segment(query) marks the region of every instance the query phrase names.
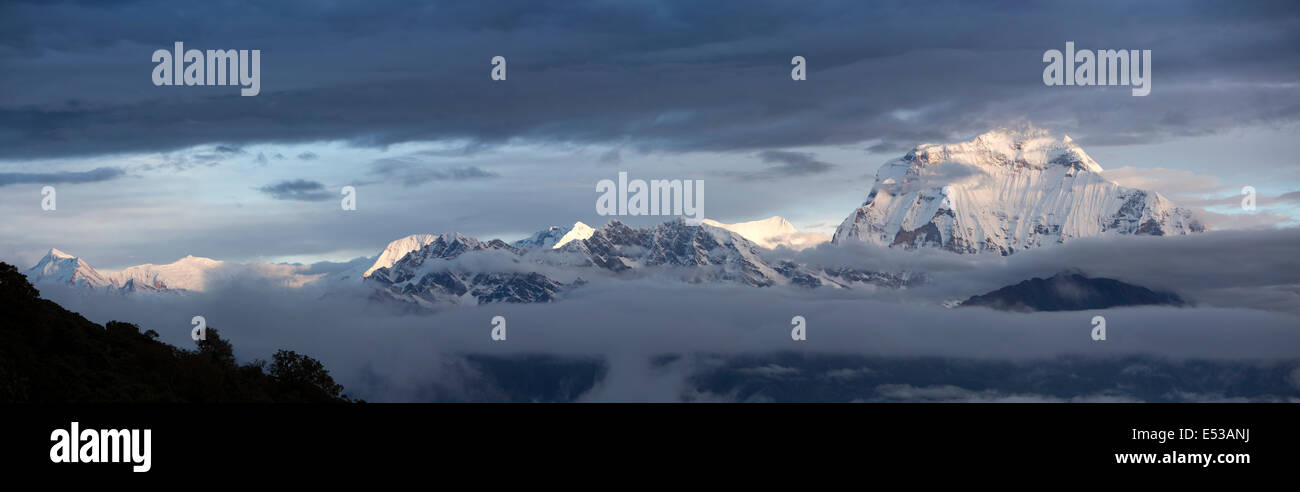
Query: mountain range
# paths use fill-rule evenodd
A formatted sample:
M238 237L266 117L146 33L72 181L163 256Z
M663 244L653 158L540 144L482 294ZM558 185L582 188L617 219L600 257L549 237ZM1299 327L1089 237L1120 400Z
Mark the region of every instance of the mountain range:
M688 283L723 282L756 287L791 285L803 288L852 288L863 285L899 288L922 280L925 272L884 272L838 267L812 267L790 261L773 249L795 250L858 243L904 248L937 248L955 253L1009 255L1021 250L1064 243L1077 238L1128 235L1184 235L1206 230L1191 214L1155 192L1124 187L1101 176L1102 168L1067 136L1058 138L1041 129L1028 127L988 132L963 143L922 145L880 167L867 200L844 220L826 246L827 236L800 232L782 217L730 224L706 219L695 225L680 219L638 229L615 219L596 229L578 221L571 226L552 226L515 242L479 239L455 233L409 235L391 242L374 258L358 259L328 271L312 266L277 264L240 264L190 256L166 265L141 265L101 274L82 259L53 249L26 273L35 284L63 284L95 291L128 292L184 292L205 290L214 281L249 274L286 286L358 281L373 289L375 300L406 302L429 308L502 302L551 302L571 288L597 278L665 277Z

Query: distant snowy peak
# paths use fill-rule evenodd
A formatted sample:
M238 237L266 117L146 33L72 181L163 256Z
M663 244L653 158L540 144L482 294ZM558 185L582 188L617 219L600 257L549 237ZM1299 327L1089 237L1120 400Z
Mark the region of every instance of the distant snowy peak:
M79 258L53 249L28 271L28 278L34 284L51 284L66 285L110 292L156 292L179 293L208 290L214 281L223 281L237 278L252 279L290 287L298 287L324 276L308 272L306 267L295 265L250 263L252 264L232 263L190 255L168 264L145 264L128 267L119 271L99 272Z
M162 265L146 264L129 267L108 275L114 285L125 287L129 284L136 289L143 287L155 290L173 290L177 289L199 291L205 290L214 270L223 266L224 262L208 258L188 256L171 263Z
M585 240L591 237L595 231L595 229L579 221L574 224L555 244L550 247L553 249L557 249L572 241L578 241Z
M551 226L546 229L537 232L526 238L515 241L510 244L516 248L533 250L538 249L547 249L551 248L568 232L569 228L561 226Z
M731 281L753 286L767 286L790 283L792 278L777 265L769 264L762 256L757 245L740 234L721 227L708 224L690 225L680 218L644 229L630 227L618 220L612 220L597 230L587 239L570 243L559 249L561 253L578 254L583 263L616 273L630 272L650 267L684 268L692 272L690 281Z
M135 291L202 290L209 271L223 264L219 260L189 256L170 264L162 265L147 264L130 267L117 272L99 272L79 258L52 248L28 273L29 278L34 284L47 283L102 289Z
M783 217L775 216L769 218L755 221L727 224L704 218L703 223L708 225L725 229L736 233L762 247L770 249L783 246L798 250L814 246L831 239L827 235L815 233L801 233Z
M362 277L368 277L375 271L381 268L391 267L396 262L409 253L437 240L438 236L427 234L413 234L390 242L376 260L362 275Z
M528 250L556 249L572 241L588 239L595 230L579 220L572 227L553 226L538 232L527 238L510 243L516 248Z
M408 253L390 266L374 270L365 279L366 283L376 288L375 299L409 302L426 308L447 305L472 305L505 302L514 303L551 302L566 285L539 273L516 267L519 263L518 257L525 251L500 240L482 241L456 233L437 235L428 244ZM508 271L492 271L492 261L457 267L453 260L471 252L499 252L505 255Z
M385 284L395 284L404 282L417 275L425 262L436 259L453 259L467 252L495 249L516 253L520 250L498 239L485 242L457 233L449 233L430 236L428 241L420 247L407 253L389 265L372 270L364 278L368 280L372 280Z
M28 270L27 276L32 283L54 283L79 287L100 288L112 286L112 282L80 258L65 253L52 247L47 254L34 266Z
M852 213L836 230L833 243L858 241L889 246L914 247L936 247L960 253L992 252L1005 255L1029 248L1066 242L1074 238L1120 235L1182 235L1206 230L1190 213L1154 192L1123 187L1101 176L1102 168L1068 137L1056 138L1044 130L1029 127L1016 130L998 130L981 135L970 141L944 145L921 145L902 157L881 166L865 203Z

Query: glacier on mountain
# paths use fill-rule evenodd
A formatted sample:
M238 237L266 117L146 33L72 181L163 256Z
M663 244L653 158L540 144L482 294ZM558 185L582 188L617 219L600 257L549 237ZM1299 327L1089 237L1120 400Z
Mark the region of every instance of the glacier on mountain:
M1102 177L1102 168L1067 136L1058 139L1045 130L1027 127L1013 130L1003 129L985 133L970 141L946 145L926 144L880 167L867 200L844 220L831 239L834 244L856 241L907 248L936 247L959 253L991 252L1005 256L1029 248L1062 243L1076 238L1121 235L1183 235L1206 230L1188 209L1179 208L1158 193L1124 187Z

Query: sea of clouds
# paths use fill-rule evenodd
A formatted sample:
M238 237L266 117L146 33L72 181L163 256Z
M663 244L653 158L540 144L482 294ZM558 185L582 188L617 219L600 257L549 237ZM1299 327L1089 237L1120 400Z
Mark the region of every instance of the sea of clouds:
M201 315L235 345L239 360L266 359L278 348L290 349L321 359L350 395L372 401L1293 401L1300 398L1300 265L1294 253L1300 230L1220 232L1172 238L1138 237L1086 240L999 257L962 256L944 252L825 246L799 252L771 252L811 265L840 265L878 271L924 272L924 282L908 288L806 289L790 286L756 288L730 284L684 283L670 275L624 278L596 276L549 304L490 304L424 312L373 300L371 288L359 282L316 283L297 289L255 276L226 278L201 293L178 295L88 295L45 286L42 295L97 322L122 319L159 332L165 342L189 348L190 318ZM942 301L966 298L1035 276L1046 277L1065 269L1178 293L1194 303L1191 307L1141 307L1072 312L1013 313L977 308L945 308ZM520 272L516 260L497 254L460 259L462 266ZM807 341L791 340L792 317L806 318ZM1107 340L1091 340L1093 316L1106 317ZM507 341L491 340L494 316L506 317Z

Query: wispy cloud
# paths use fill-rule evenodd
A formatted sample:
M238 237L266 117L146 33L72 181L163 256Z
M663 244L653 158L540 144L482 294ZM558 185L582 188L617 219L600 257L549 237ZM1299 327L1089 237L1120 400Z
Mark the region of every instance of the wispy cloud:
M259 188L260 191L269 195L273 198L279 200L312 201L324 201L334 196L326 191L323 184L315 181L298 179L296 180L287 180Z
M817 160L815 153L774 150L764 150L757 155L763 163L777 164L761 170L750 172L731 172L725 174L744 180L769 180L782 178L808 176L827 172L836 167L835 165L821 160Z
M484 170L476 166L466 166L442 168L426 163L407 158L385 158L374 161L371 166L371 174L379 176L386 179L398 181L405 186L415 186L432 181L458 181L495 178L498 174Z
M101 167L86 171L76 171L41 173L0 173L0 186L20 184L65 184L86 183L106 181L123 176L125 172L120 168L112 167Z

